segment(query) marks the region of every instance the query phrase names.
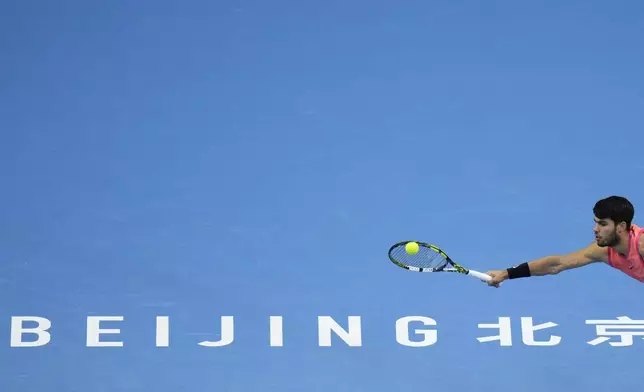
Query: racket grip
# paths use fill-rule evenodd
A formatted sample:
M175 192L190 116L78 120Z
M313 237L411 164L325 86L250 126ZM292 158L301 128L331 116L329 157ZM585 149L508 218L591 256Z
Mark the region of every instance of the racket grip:
M487 275L488 274L483 273L473 270L469 270L469 272L468 274L474 277L482 280L487 282L491 280L491 276Z

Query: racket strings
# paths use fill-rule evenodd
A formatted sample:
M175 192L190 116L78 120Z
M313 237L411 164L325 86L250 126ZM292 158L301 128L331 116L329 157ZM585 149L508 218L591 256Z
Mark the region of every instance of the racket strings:
M430 268L437 269L444 268L447 264L447 260L442 255L435 251L424 246L420 246L418 252L414 254L408 254L403 245L392 250L392 257L399 262L408 266L423 268Z

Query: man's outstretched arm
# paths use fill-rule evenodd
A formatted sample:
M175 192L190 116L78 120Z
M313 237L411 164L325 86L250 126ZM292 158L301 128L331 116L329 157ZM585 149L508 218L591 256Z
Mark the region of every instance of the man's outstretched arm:
M577 268L596 262L606 262L608 253L606 248L601 248L594 242L585 248L568 254L560 255L552 255L544 257L528 262L523 263L505 270L495 270L486 272L493 278L487 283L491 286L499 287L500 283L505 280L535 276L554 275L566 270Z

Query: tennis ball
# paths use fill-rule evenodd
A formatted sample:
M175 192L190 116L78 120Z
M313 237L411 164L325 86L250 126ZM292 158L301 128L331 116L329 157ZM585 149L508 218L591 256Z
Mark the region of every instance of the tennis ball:
M408 254L415 254L419 251L419 247L418 243L411 241L413 242L409 242L405 245L405 249Z

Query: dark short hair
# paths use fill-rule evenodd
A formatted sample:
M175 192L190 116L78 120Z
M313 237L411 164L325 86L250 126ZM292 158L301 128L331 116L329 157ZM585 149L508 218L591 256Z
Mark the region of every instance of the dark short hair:
M623 197L619 196L610 196L597 201L593 209L594 215L599 219L611 219L617 224L625 222L629 230L634 216L634 208L630 201Z

